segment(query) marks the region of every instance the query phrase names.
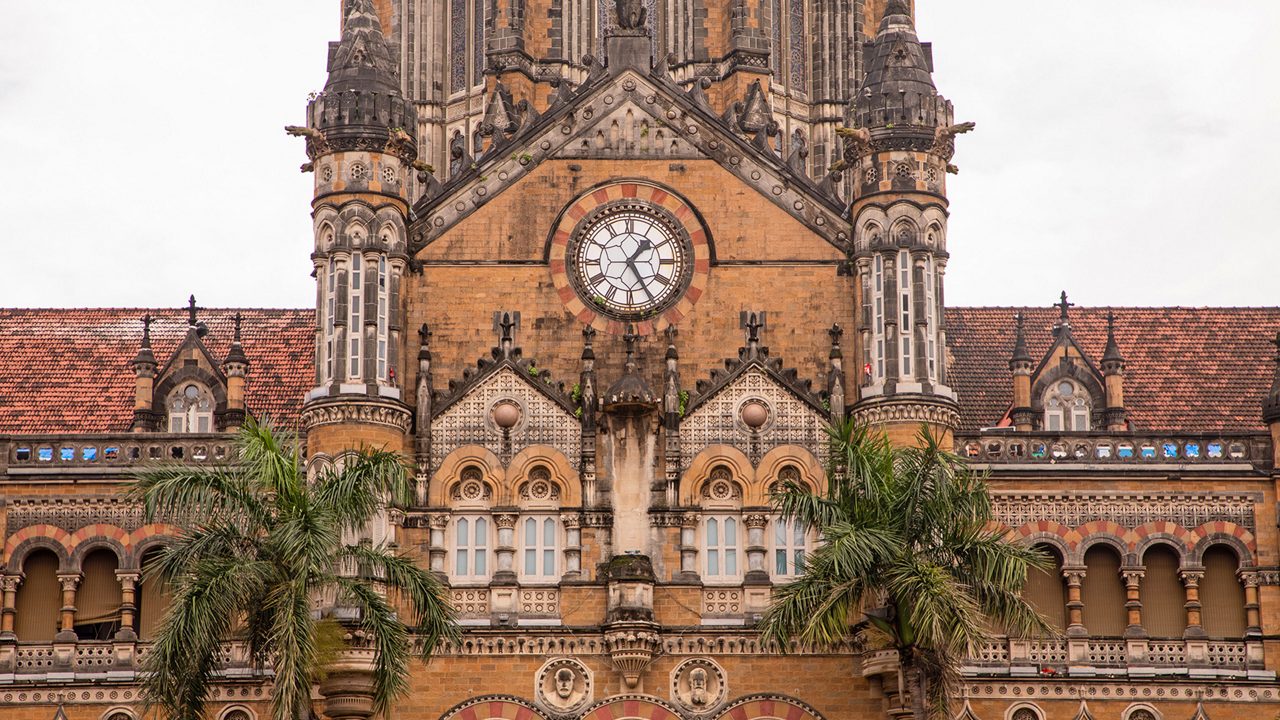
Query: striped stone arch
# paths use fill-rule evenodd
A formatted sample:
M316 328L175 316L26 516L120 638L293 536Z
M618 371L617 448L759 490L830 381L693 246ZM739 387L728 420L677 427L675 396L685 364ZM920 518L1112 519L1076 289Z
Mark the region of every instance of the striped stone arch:
M717 720L826 720L817 710L796 699L781 695L768 694L747 696L734 701L718 716Z
M117 554L118 560L122 567L128 560L131 543L130 533L116 526L100 523L83 527L78 529L70 535L67 544L73 565L79 565L85 555L90 551L99 547L108 547Z
M4 558L6 567L11 567L16 563L20 567L26 555L25 548L37 546L48 548L57 554L64 568L69 568L69 559L71 552L70 541L70 533L63 529L52 525L42 524L25 527L10 535L5 541Z
M1236 553L1241 567L1254 565L1257 548L1256 538L1250 531L1234 523L1223 521L1216 521L1203 524L1191 531L1190 556L1193 562L1199 563L1207 549L1216 544L1224 544L1230 546Z
M473 698L460 703L444 713L439 720L545 720L544 716L531 704L519 698L511 696L493 695Z
M1153 545L1161 543L1172 546L1183 558L1187 555L1196 542L1196 538L1192 532L1175 523L1167 521L1154 521L1134 528L1132 532L1133 540L1131 547L1140 563L1146 551Z
M629 695L609 698L593 705L582 715L582 720L683 720L677 710L658 698L639 695Z

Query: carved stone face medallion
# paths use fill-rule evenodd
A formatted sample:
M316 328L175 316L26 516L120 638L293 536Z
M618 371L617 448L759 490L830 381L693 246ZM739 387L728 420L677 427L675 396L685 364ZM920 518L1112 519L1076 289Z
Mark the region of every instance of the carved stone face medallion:
M728 692L724 670L709 658L693 658L680 664L671 673L671 697L678 705L700 717L716 710L724 703Z
M557 658L546 662L537 674L535 682L535 692L538 702L557 716L567 715L586 707L592 700L592 678L589 670L580 662L572 658Z

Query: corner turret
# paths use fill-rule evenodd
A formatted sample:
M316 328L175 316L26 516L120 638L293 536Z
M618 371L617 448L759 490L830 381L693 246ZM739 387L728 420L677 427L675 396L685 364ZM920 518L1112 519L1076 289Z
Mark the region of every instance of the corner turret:
M903 0L888 0L875 40L865 48L866 72L852 115L854 126L840 130L845 139L844 165L854 193L849 216L854 226L853 262L857 270L860 312L856 345L863 372L853 415L886 431L894 443L911 444L922 422L947 441L960 422L955 395L947 384L943 280L949 255L946 248L947 208L945 177L951 167L955 135L972 130L973 124L954 125L952 104L938 93L931 78L932 58L916 36L909 5Z

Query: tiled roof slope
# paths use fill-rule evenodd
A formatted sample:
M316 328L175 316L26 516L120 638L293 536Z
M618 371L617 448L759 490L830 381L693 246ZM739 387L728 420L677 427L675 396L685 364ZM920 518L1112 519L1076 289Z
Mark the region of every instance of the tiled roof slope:
M140 344L141 316L149 311L158 319L153 328L153 351L162 366L187 330L184 310L108 309L0 309L0 433L114 432L126 430L132 418L133 377L129 364ZM1126 400L1130 421L1137 430L1260 431L1261 401L1272 380L1274 350L1268 342L1280 327L1280 308L1115 308L1117 341L1127 363ZM970 431L999 422L1011 403L1011 381L1007 363L1013 342L1013 315L1025 312L1028 347L1038 362L1051 343L1051 328L1058 314L1054 308L951 308L947 310L950 385L958 392L962 410L962 430ZM247 400L251 412L290 425L298 423L301 402L313 375L313 310L244 309L243 344L251 364ZM1074 336L1096 363L1105 348L1107 308L1075 308L1070 312ZM226 356L235 309L201 310L199 316L211 329L205 341L216 359Z
M1145 308L1115 308L1117 344L1126 361L1125 403L1131 425L1137 430L1178 430L1188 432L1261 431L1261 403L1273 380L1275 348L1268 342L1280 327L1280 308L1223 308L1149 307ZM1026 315L1026 338L1031 355L1038 364L1052 342L1051 328L1059 316L1056 308L959 308L946 310L950 372L949 383L957 392L962 409L962 429L969 431L998 423L1012 403L1012 384L1008 363L1014 340L1014 315L1020 311ZM1096 365L1105 349L1107 308L1074 308L1069 312L1073 335Z
M187 332L187 311L174 309L0 309L0 433L114 432L128 430L132 417L135 378L129 364L140 346L143 315L150 312L156 320L152 327L152 349L161 369ZM313 379L314 311L290 309L243 309L242 344L250 365L245 402L256 417L268 416L291 427L297 425L303 396ZM219 363L226 356L233 333L234 309L202 309L197 317L210 328L203 341Z

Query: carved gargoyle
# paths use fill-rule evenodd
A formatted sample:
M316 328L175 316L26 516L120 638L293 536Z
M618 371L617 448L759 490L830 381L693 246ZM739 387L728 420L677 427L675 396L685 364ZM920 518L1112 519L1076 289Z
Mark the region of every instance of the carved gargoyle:
M976 125L973 121L947 126L937 127L931 152L941 158L946 166L947 173L956 174L960 171L957 166L949 163L955 152L954 138L958 135L967 133L975 129Z
M617 19L617 24L620 29L631 30L642 28L646 23L647 11L642 0L615 0L615 4Z
M309 158L313 159L327 152L329 148L326 137L320 130L305 126L296 126L290 125L285 127L286 133L294 137L304 137L307 141L307 153Z
M837 134L845 139L844 154L844 160L849 165L854 165L858 160L871 153L871 134L867 128L853 128L841 127L837 129Z
M402 128L398 127L389 128L389 139L384 149L384 153L400 156L404 155L408 149L414 145L414 140L412 136Z

